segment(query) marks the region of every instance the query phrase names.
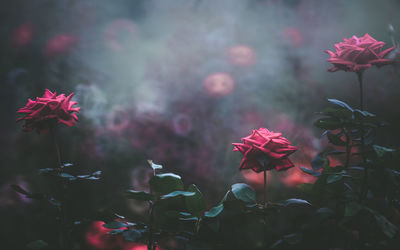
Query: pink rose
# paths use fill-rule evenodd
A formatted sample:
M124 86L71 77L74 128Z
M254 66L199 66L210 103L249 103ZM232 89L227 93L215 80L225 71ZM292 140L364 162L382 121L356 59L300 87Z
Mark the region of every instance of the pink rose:
M62 123L70 127L73 126L78 119L76 114L73 112L79 112L80 108L78 107L72 107L78 103L70 100L75 93L71 93L67 98L64 94L56 95L56 92L53 93L47 89L42 97L37 97L35 101L29 99L25 107L18 110L17 113L25 115L25 116L17 119L17 122L23 120L25 121L23 128L24 131L31 131L35 128L39 133L43 132L47 132L49 129L50 121Z
M334 45L336 53L328 50L324 51L332 57L326 61L335 65L327 71L334 72L340 70L348 71L353 72L359 72L364 70L374 65L378 67L393 63L393 61L388 59L383 58L396 47L392 47L383 51L382 52L382 48L385 44L384 42L378 41L373 38L366 33L363 37L359 37L353 36L349 39L343 38L344 41Z
M285 170L294 166L288 156L296 151L298 147L291 146L289 141L285 138L281 137L282 133L275 133L265 128L261 128L257 130L254 130L250 136L242 138L243 143L231 143L235 146L234 151L240 151L244 156L240 165L239 169L251 169L257 173L262 171L275 169L278 171Z

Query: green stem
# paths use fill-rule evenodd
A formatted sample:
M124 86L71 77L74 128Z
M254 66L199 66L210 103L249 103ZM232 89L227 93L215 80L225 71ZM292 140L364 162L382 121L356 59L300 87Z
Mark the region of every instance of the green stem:
M149 228L149 235L148 246L148 250L153 250L153 228L154 212L154 207L155 207L153 203L151 201L150 204L150 211Z
M368 193L368 171L366 163L366 158L364 153L365 147L365 139L364 130L362 122L361 122L360 126L361 140L361 154L363 162L364 168L364 176L362 184L362 189L360 195L360 200L361 202L365 201ZM363 72L357 72L358 81L359 81L360 102L360 109L362 112L364 108L363 97Z
M348 132L344 129L343 130L345 134L346 142L346 155L345 168L348 168L350 160L351 146L350 141L350 137Z
M266 200L267 184L267 172L268 171L264 170L264 208L265 208L267 203Z
M63 249L67 249L66 245L66 241L65 228L66 217L65 204L65 184L63 180L62 182L62 199L61 204L59 208L60 231L59 240L60 248ZM62 167L61 161L60 152L54 126L50 125L50 133L52 138L56 153L57 157L58 168L56 168L60 171L62 171L61 165Z

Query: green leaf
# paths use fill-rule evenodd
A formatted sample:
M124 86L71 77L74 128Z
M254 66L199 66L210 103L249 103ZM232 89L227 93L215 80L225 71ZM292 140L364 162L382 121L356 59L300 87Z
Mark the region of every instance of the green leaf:
M187 191L196 193L195 194L195 195L189 197L185 197L185 201L186 207L191 213L197 216L201 216L203 214L206 209L206 205L204 197L200 190L199 190L195 184L191 184L188 188Z
M17 192L23 194L27 196L29 196L32 194L30 193L18 185L11 185L11 189L12 188Z
M125 231L126 230L120 229L116 229L114 230L113 230L107 233L111 235L116 235L121 233Z
M154 176L150 179L150 186L152 191L162 194L167 194L176 190L183 190L184 186L180 176L177 175L172 173L166 173L162 174L158 174Z
M71 167L74 165L71 163L63 163L61 167L62 168L67 167Z
M113 222L103 224L103 227L110 229L118 229L123 228L129 226L127 223L116 221L111 221Z
M255 203L256 201L255 199L256 197L254 189L244 183L237 183L232 185L232 192L236 198L244 202L249 203Z
M382 231L387 237L392 238L397 234L398 228L394 225L382 215L376 211L367 207L354 202L353 202L346 204L345 212L345 216L352 216L356 215L359 211L364 209L373 214L375 219L377 223L380 227Z
M353 109L347 104L343 102L336 99L328 99L329 102L336 105L349 110L352 112L353 112Z
M195 194L195 192L179 191L174 191L165 195L161 196L161 199L166 199L174 197L181 196L187 197L194 196Z
M347 144L340 138L341 137L332 133L328 132L327 135L329 142L333 144L333 145L340 146L344 146Z
M332 209L325 207L321 207L323 208L320 208L316 210L316 214L321 218L328 218L334 215L335 213Z
M398 230L398 228L389 221L382 215L378 213L375 211L371 211L374 215L377 222L384 234L390 238L393 238Z
M213 218L219 215L223 210L224 206L223 204L219 204L218 206L213 207L208 211L205 212L205 216L211 218Z
M137 200L146 201L154 200L154 196L151 194L144 191L127 190L126 193L126 197L129 199L133 199Z
M324 167L330 166L329 165L329 161L327 157L325 157L325 153L323 152L321 152L314 156L314 158L312 160L311 165L313 169L314 170L318 170Z
M328 130L332 130L336 129L341 128L343 124L342 123L340 120L340 119L332 117L327 117L325 118L321 118L314 122L314 126L315 126L322 129Z
M329 175L327 178L327 183L329 184L333 183L342 179L344 177L340 174L331 174L333 175Z
M381 146L377 145L373 145L373 148L376 153L378 157L382 157L387 153L392 153L396 151L395 149L388 148Z
M48 243L42 240L35 240L37 241L33 241L27 244L26 247L32 249L44 248L48 246Z
M93 176L100 176L102 173L102 171L95 171L97 172L93 172L92 175Z
M72 181L76 180L76 177L70 174L66 173L59 173L58 176L64 178L69 179L67 180Z
M162 165L155 164L152 160L147 160L150 165L154 171L157 170L164 168L162 166Z
M347 152L340 150L336 150L332 151L326 152L326 155L339 155L344 154Z
M351 202L347 204L346 203L345 209L344 216L349 217L351 217L355 215L362 209L363 209L363 206L355 202Z
M313 170L314 169L310 169L305 167L300 166L299 168L304 172L315 177L317 177L321 176L321 173Z
M47 174L51 173L56 172L56 169L52 168L42 168L44 169L39 169L39 174Z
M344 170L341 171L336 173L329 174L331 173L328 174L327 178L327 182L328 184L333 183L340 180L345 176L348 176L346 171Z
M142 237L142 233L138 230L134 229L128 229L130 230L125 230L122 235L123 235L124 239L128 241L134 242L138 242L141 237Z
M312 204L308 202L308 201L300 199L294 198L290 198L292 199L288 199L284 201L282 201L276 204L283 206L298 205L310 205Z
M48 200L50 204L54 205L55 206L60 207L61 205L61 203L54 198L52 197L50 198L48 199L50 200Z
M323 114L327 116L331 116L344 119L351 119L353 115L353 112L347 109L339 108L333 108L327 107L329 108L325 108L322 113Z

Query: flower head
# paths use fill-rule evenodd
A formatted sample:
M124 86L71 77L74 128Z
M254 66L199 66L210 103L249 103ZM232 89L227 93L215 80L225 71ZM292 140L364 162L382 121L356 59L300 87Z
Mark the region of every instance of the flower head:
M290 142L285 138L281 136L281 133L275 133L265 128L260 128L260 129L252 131L252 134L246 137L242 138L243 143L231 143L235 146L233 151L240 151L244 156L240 165L239 169L251 169L256 172L275 169L278 171L285 170L294 166L288 156L296 151L297 147L290 145Z
M80 108L78 107L72 107L78 103L70 100L75 93L72 93L66 97L64 93L57 96L56 92L53 93L47 89L42 97L38 97L34 100L29 99L25 107L19 109L17 113L25 115L17 119L17 122L23 120L25 121L23 128L24 131L31 131L35 129L40 133L45 132L49 130L51 121L64 124L70 127L73 126L78 119L76 114L73 112L79 112Z
M363 37L352 36L351 38L343 38L344 41L334 45L336 53L328 50L324 51L329 54L331 58L330 57L327 61L333 64L332 68L328 69L328 71L333 72L340 70L348 71L353 72L360 72L374 65L378 67L393 63L393 61L388 59L383 58L396 47L392 47L382 51L382 49L385 44L384 42L376 40L366 33Z

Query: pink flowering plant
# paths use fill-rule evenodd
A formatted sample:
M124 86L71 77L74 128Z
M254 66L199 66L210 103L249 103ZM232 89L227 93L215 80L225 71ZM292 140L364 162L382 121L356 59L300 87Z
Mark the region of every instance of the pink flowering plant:
M250 185L243 183L234 183L218 198L219 202L211 203L199 188L201 183L187 185L181 176L166 170L171 166L163 166L151 160L147 161L149 175L146 187L136 188L123 183L123 193L113 194L111 198L125 198L145 207L145 217L126 211L122 213L112 206L116 203L106 204L89 219L101 224L108 240L118 242L108 248L115 249L123 248L122 240L151 250L162 249L398 249L400 242L399 229L396 217L400 207L400 150L375 144L377 131L387 125L378 116L364 110L363 75L368 68L393 64L392 60L385 57L395 48L383 48L385 44L366 34L362 37L353 36L335 45L335 52L327 51L330 57L327 61L333 64L329 71L355 72L360 86L359 107L352 107L345 102L335 99L328 99L329 106L320 111L314 124L326 136L330 146L314 156L309 167L298 166L293 158L302 153L302 148L290 142L296 142L288 135L262 127L249 131L250 135L237 135L238 140L242 136L241 142L229 144L240 158L232 167L259 175L263 180L263 199L259 199L260 194ZM60 197L56 197L52 194L35 194L15 184L13 188L26 197L44 199L57 208L60 225L59 244L50 249L72 249L80 243L72 234L73 224L80 224L81 220L68 218L67 202L72 200L65 191L71 183L80 180L96 180L100 178L101 170L85 176L71 173L72 164L62 162L56 136L57 125L74 126L78 120L77 113L81 110L72 99L73 95L56 94L46 89L44 95L28 102L25 107L16 112L22 116L16 121L24 121L23 130L51 134L58 161L54 168L39 169L40 174L57 179ZM286 197L282 200L267 196L267 180L283 175L289 175L297 167L314 178L315 182L300 184L291 196ZM125 119L120 133L125 135L125 127L129 129L130 121ZM141 146L140 140L135 137L134 146ZM35 241L31 245L45 245L43 241ZM339 157L340 161L331 162L332 157ZM154 134L162 129L155 129Z

